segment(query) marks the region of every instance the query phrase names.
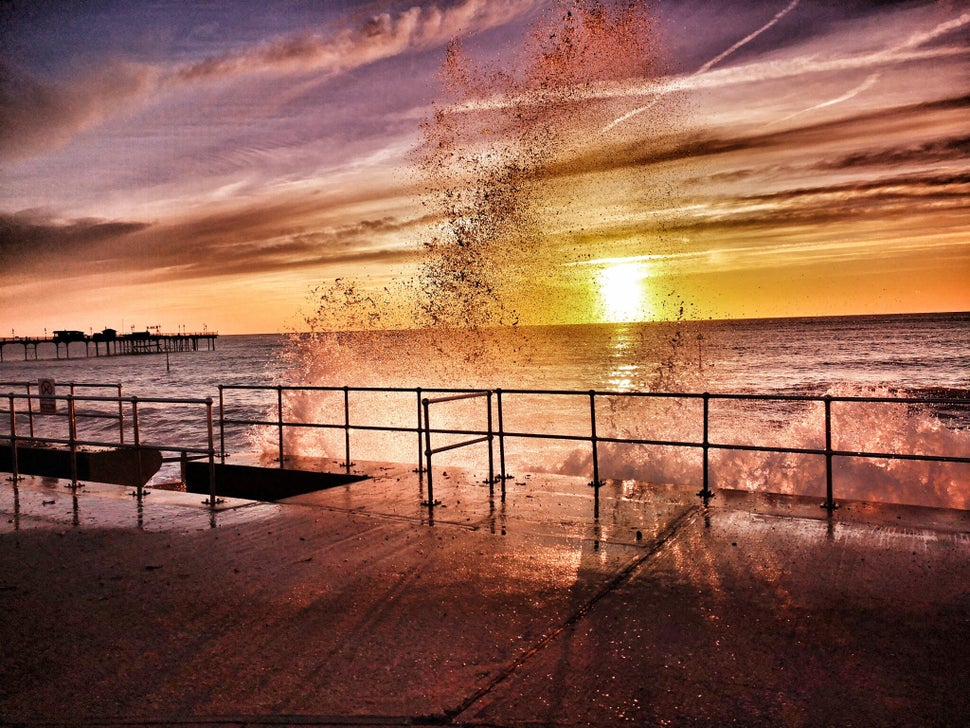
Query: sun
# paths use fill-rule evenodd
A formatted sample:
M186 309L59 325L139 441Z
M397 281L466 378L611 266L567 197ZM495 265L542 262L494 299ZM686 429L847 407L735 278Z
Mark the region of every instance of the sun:
M652 307L649 302L646 281L650 276L649 266L642 260L610 263L599 269L596 275L597 288L602 310L602 320L607 323L619 323L649 320L652 316Z

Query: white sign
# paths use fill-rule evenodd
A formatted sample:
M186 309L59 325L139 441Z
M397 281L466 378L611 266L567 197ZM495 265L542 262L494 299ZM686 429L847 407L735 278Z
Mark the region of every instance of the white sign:
M54 379L46 378L40 378L38 382L40 397L40 414L56 414L57 410L57 406L55 396L55 383Z

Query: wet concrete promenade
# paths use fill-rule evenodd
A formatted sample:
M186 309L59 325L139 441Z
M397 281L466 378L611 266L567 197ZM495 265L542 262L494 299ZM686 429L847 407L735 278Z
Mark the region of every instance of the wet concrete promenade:
M140 503L121 486L87 485L75 494L60 481L25 478L17 488L0 480L0 723L34 725L356 725L574 726L585 725L957 726L970 724L970 513L847 503L829 519L815 500L721 492L705 507L690 489L611 482L601 490L600 519L593 519L592 490L579 480L537 476L509 481L506 502L458 473L435 477L435 496L443 501L430 524L415 473L381 468L379 477L273 504L228 500L212 512L197 495L154 490Z

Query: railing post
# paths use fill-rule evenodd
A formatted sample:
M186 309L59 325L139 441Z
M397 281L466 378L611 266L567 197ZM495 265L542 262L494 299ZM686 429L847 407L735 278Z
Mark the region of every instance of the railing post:
M283 424L282 385L277 385L277 411L278 419L277 423L278 431L278 451L280 468L284 468L284 441Z
M123 411L122 390L122 386L120 383L115 386L117 386L119 429L119 444L124 445L124 422Z
M494 473L493 442L492 392L490 389L487 394L487 426L489 474L488 479L490 496L494 495L494 484L495 480Z
M220 440L220 459L224 465L226 456L225 439L225 423L224 400L224 385L220 384L218 387L219 395L219 418Z
M702 489L697 495L701 497L706 501L713 496L709 486L709 451L710 447L709 434L709 412L710 394L707 392L703 392L703 416L702 449L703 470L702 477Z
M205 401L206 405L208 445L209 475L210 495L210 507L214 509L217 503L216 496L216 492L215 453L214 446L212 401L211 397L207 397Z
M831 416L831 405L832 399L830 395L825 395L823 399L824 404L825 430L826 485L826 500L821 506L830 512L837 508L837 506L834 501L833 488L833 477L832 464L833 460L832 449Z
M32 440L34 437L34 422L32 405L31 386L31 382L26 382L27 398L28 419L29 425L29 435Z
M351 470L350 434L349 392L349 387L345 385L343 388L344 398L344 420L345 442L345 468L348 475Z
M595 404L595 390L589 390L590 407L591 441L592 452L593 478L591 485L594 489L594 517L599 518L599 489L602 484L599 477L598 452L598 443L596 429Z
M422 400L424 419L425 451L428 490L427 504L430 511L435 504L433 490L432 465L431 431L430 424L429 408L430 402L428 398Z
M423 428L422 421L422 399L421 395L422 391L420 387L415 389L417 397L417 425L418 467L419 481L423 478L424 468L424 456L422 442L422 432Z
M506 478L507 480L505 459L504 438L503 408L502 401L502 389L496 389L496 400L498 420L498 435L499 445L500 467L501 492L503 501L506 495Z
M133 427L133 438L135 450L137 454L138 468L138 475L137 496L140 501L143 496L143 486L141 482L142 464L142 452L141 447L139 421L137 413L137 397L133 396L132 401L134 426Z
M16 425L15 404L15 397L12 391L9 395L10 419L10 436L12 456L12 473L9 480L15 483L20 480L19 476L18 461Z
M67 398L69 425L69 440L72 488L76 488L78 484L77 450L76 411L75 403L73 393L73 385L71 385L71 393Z

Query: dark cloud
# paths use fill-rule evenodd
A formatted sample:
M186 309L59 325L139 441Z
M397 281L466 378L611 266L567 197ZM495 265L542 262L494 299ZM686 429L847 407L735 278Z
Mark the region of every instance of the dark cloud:
M167 236L171 241L168 251L153 257L153 268L157 270L156 279L178 279L216 277L318 267L325 264L345 263L354 264L379 261L392 262L405 260L414 255L414 251L374 240L373 236L404 231L415 225L415 221L398 221L391 216L323 229L293 233L270 239L250 234L248 240L240 228L232 228L233 233L211 234L219 225L210 220L200 225L191 224L171 230ZM192 245L182 244L194 240Z
M970 158L970 135L956 138L936 140L908 146L849 154L834 160L828 160L817 164L814 168L825 171L863 167L888 167L910 164L925 164L949 160Z
M150 67L114 61L96 69L81 71L65 82L46 82L0 61L0 158L14 159L59 148L81 131L102 122L136 100L145 98L154 86L156 74Z
M155 223L88 220L53 222L31 213L0 215L0 257L3 273L40 272L50 280L62 275L80 275L106 272L150 274L153 280L200 278L308 268L329 263L359 263L373 261L401 262L414 254L414 250L389 241L387 235L396 238L424 221L418 220L401 221L388 216L339 225L316 225L303 219L308 211L305 202L286 205L269 205L177 222Z
M684 161L696 161L733 153L783 149L811 149L813 145L837 139L876 139L884 124L897 126L910 119L919 125L925 125L930 114L970 108L970 96L961 96L942 100L861 113L835 120L803 125L792 129L763 131L732 136L710 132L699 132L691 136L668 134L657 135L619 144L604 141L594 148L586 149L549 170L550 177L578 174L598 173ZM897 148L849 154L816 162L812 168L827 170L881 164L923 163L967 157L970 138L962 135ZM723 173L729 179L764 174L764 169L738 170Z
M112 221L85 219L62 223L50 221L31 213L0 215L0 257L5 271L35 263L39 259L87 259L93 256L97 257L105 244L114 243L135 233L148 229L150 224L142 222Z
M970 192L970 173L899 176L870 181L800 187L767 194L748 195L711 200L705 211L693 219L670 222L668 229L679 227L688 228L706 225L733 227L781 229L793 225L823 225L837 223L849 224L868 219L890 220L901 217L917 217L927 210L941 215L947 211L965 213L967 196ZM941 220L940 227L946 227Z

